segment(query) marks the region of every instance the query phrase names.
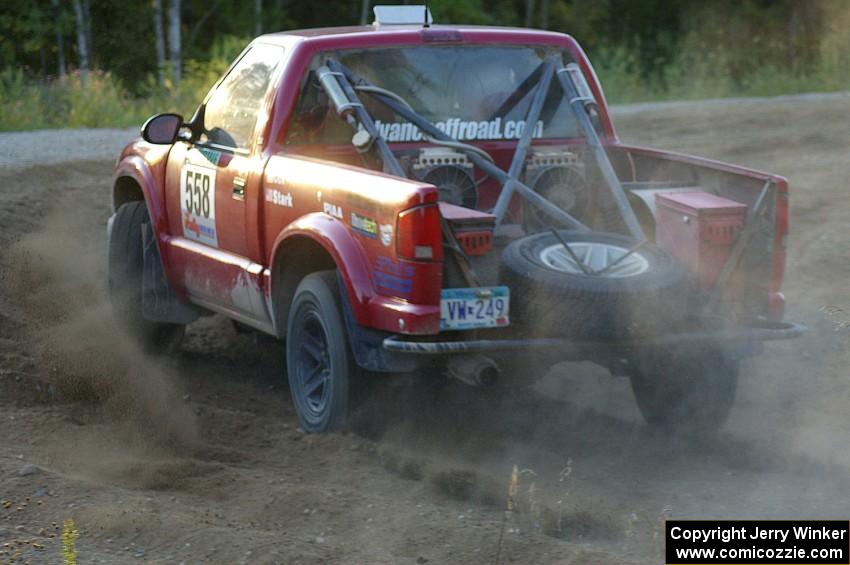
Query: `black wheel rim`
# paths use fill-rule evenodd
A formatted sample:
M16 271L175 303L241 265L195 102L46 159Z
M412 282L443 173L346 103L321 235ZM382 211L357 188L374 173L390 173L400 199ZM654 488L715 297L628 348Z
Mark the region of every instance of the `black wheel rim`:
M331 378L331 364L328 349L328 339L324 328L317 312L311 309L304 313L301 330L298 334L295 346L296 358L295 368L297 392L304 410L304 416L312 422L320 421L325 414L330 400Z

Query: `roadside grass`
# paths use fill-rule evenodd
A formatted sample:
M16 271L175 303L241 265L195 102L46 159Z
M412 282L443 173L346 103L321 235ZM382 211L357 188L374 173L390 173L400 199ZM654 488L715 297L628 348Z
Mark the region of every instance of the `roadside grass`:
M830 92L850 90L850 67L844 67L841 59L826 57L802 72L772 64L759 65L734 73L729 70L737 65L725 52L700 52L696 49L686 49L674 60L650 75L642 74L635 51L622 48L600 49L592 59L608 102L614 104L676 100L695 100L715 98L772 96L813 92Z
M741 45L725 46L703 31L684 38L672 60L647 62L639 58L646 52L639 46L603 46L592 50L591 59L609 103L619 103L776 95L850 90L850 36L839 32L825 34L816 53L803 60L787 61L778 55L778 46L764 45L748 49ZM79 73L71 73L63 80L36 81L19 69L0 69L0 131L11 131L60 128L126 127L139 125L149 116L159 112L176 112L189 117L207 92L247 42L245 38L224 36L216 42L209 60L188 60L184 62L183 80L177 86L168 81L161 87L152 75L142 76L132 87L134 95L111 73L100 71L91 71L88 86L84 87ZM846 18L850 26L850 9Z
M46 82L32 81L19 69L3 69L0 74L0 131L13 131L67 128L128 127L140 125L147 117L160 112L177 112L189 118L206 93L227 67L228 63L220 58L209 62L186 61L183 79L178 87L167 81L164 87L158 86L152 76L146 77L138 87L141 95L132 96L114 76L107 72L90 71L88 85L84 86L80 72L71 73L63 80L54 79Z
M95 70L90 72L88 86L84 86L80 72L72 72L63 80L55 79L39 81L27 76L23 70L14 68L0 69L0 131L13 131L68 128L124 127L139 126L151 115L163 112L175 112L190 117L211 87L248 43L248 38L223 34L213 43L207 60L186 59L183 63L182 81L177 85L167 78L164 85L160 85L152 74L142 75L132 87L132 92L112 73ZM166 76L170 76L169 69L165 69Z

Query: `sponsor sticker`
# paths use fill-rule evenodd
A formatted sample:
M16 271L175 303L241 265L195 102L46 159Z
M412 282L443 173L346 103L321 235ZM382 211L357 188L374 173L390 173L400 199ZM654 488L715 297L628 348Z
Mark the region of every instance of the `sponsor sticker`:
M215 150L207 148L199 147L198 152L210 163L214 166L216 166L219 164L222 155L220 151Z
M328 214L339 219L343 219L343 212L341 206L326 202L323 202L323 211Z
M277 185L281 187L285 186L286 182L284 177L277 171L271 171L273 172L268 172L266 178L266 182L269 184Z
M218 246L215 218L215 185L216 169L187 163L181 168L180 187L181 212L184 237L215 247Z
M351 216L351 224L354 230L370 238L375 238L378 233L377 223L372 219L360 215L352 211Z
M285 192L275 189L265 189L265 201L273 204L277 206L292 208L293 206L293 198L291 192Z
M411 265L407 265L398 263L387 257L379 256L376 260L374 274L377 287L381 290L395 296L406 297L410 295L412 288L412 279L415 273L415 268Z
M390 246L392 242L393 238L393 228L392 224L383 224L379 226L380 236L380 240L384 246Z
M462 120L458 118L450 118L444 121L436 122L435 127L450 137L463 141L484 140L500 140L519 139L525 130L527 123L523 120L503 120L500 116L488 121ZM377 120L375 124L382 137L389 142L404 142L419 141L423 139L422 132L414 125L408 122L393 122L387 123ZM532 133L533 138L543 138L543 121L539 119Z

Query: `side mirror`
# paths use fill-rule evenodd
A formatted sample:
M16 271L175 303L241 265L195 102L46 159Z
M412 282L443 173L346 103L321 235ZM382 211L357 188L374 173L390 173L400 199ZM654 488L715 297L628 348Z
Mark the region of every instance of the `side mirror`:
M206 133L204 126L206 105L203 102L196 110L193 116L186 125L190 131L191 136L190 140L194 142L200 139L202 135Z
M141 133L144 140L150 143L157 144L172 144L176 139L179 131L183 124L183 117L177 114L165 113L153 116L144 123L141 129Z

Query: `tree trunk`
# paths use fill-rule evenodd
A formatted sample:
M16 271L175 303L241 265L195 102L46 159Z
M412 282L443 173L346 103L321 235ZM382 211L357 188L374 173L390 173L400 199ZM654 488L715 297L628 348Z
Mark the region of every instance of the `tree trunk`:
M157 61L157 70L158 82L161 88L165 86L165 74L166 62L165 43L163 25L162 0L153 0L153 12L154 24L155 42Z
M542 0L540 19L540 24L541 28L545 30L549 28L549 8L550 0Z
M361 8L360 23L362 25L366 25L368 22L369 11L370 5L370 0L362 0Z
M534 19L534 7L535 3L534 0L526 0L525 26L527 28L532 27Z
M91 19L90 0L82 0L82 7L84 15L85 29L85 37L89 59L89 64L91 68L96 66L94 59L93 43L91 27L92 17Z
M262 0L254 0L254 8L255 24L254 35L259 36L262 32Z
M57 67L58 77L60 81L65 81L67 72L66 67L62 24L63 20L62 15L62 10L59 4L59 0L51 0L51 3L54 10L54 22L55 36L57 48Z
M168 33L169 61L171 68L174 87L179 86L181 75L181 29L180 6L180 0L170 0L168 8Z
M88 86L89 76L89 55L86 37L84 11L80 0L73 0L73 4L76 20L76 25L77 45L79 60L79 66L81 78L83 86Z

